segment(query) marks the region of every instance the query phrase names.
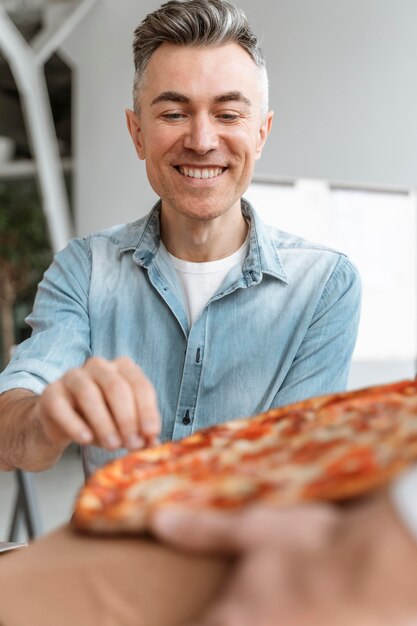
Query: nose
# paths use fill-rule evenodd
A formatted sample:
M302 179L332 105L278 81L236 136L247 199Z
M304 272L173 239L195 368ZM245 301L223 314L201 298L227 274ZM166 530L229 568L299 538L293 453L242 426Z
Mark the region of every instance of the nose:
M204 154L218 147L218 136L215 127L215 122L205 115L200 115L191 119L184 140L184 147L197 153Z

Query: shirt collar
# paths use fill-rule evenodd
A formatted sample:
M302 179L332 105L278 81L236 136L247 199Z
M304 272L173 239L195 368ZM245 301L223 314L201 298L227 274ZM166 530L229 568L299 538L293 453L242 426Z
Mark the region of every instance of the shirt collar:
M120 242L118 255L119 259L124 253L133 252L133 259L138 265L147 267L151 262L159 248L160 240L160 223L159 219L161 204L160 199L148 214L142 218L130 224L124 234L122 241Z
M276 231L262 222L250 203L246 199L242 198L242 213L250 222L249 253L243 265L243 272L248 275L247 278L252 278L252 284L260 281L263 274L268 274L288 284L288 280L278 250L279 243Z
M268 274L286 283L289 283L278 251L279 243L275 230L264 224L248 201L242 197L242 213L250 222L249 245L249 251L242 268L248 284L254 284L262 280L262 274ZM161 207L160 199L154 206L150 213L143 218L131 224L126 231L119 249L119 258L124 252L133 251L133 259L139 266L148 267L158 251L160 242L160 223L159 219Z

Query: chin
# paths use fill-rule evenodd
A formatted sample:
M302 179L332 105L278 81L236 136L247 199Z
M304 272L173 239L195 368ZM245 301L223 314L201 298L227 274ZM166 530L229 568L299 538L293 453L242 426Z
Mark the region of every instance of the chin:
M207 221L218 218L225 214L236 205L236 201L225 203L223 198L223 202L218 200L213 199L208 202L201 202L196 199L181 205L177 203L177 208L178 212L187 217L198 220Z
M210 209L205 208L201 209L195 209L182 211L183 215L184 215L192 219L203 221L209 221L220 217L226 213L228 209Z

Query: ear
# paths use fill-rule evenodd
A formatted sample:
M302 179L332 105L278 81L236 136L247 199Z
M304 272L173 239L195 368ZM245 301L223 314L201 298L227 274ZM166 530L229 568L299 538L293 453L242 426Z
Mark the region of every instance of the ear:
M262 122L259 130L259 134L256 149L256 161L260 158L262 151L272 127L273 115L275 114L270 110L265 117Z
M125 111L128 130L133 142L138 156L141 160L145 160L145 149L141 130L141 126L140 119L136 113L132 110L128 109Z

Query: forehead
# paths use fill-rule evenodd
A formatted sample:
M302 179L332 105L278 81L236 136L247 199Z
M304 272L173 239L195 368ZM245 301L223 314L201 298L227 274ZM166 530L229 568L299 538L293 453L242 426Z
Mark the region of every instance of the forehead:
M194 47L188 46L179 46L164 42L153 54L149 62L141 96L141 100L150 102L162 92L173 91L184 94L192 101L204 98L214 98L222 93L236 91L243 93L247 98L254 102L260 97L260 87L259 70L247 52L237 44L231 43L215 46Z

